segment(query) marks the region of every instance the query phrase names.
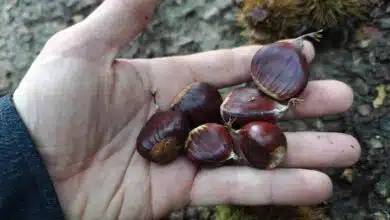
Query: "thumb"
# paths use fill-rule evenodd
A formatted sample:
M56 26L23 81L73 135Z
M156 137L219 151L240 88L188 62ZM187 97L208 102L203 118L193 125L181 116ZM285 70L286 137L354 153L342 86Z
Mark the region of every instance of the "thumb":
M141 32L151 19L152 14L155 8L155 0L106 0L82 22L85 33L84 37L92 39L98 38L104 43L114 48L119 49L125 44L135 39Z
M93 59L98 59L103 58L112 61L123 46L136 38L150 21L155 8L155 0L104 0L90 15L81 22L76 24L57 33L48 40L43 51L46 53L54 53L63 52L75 54Z

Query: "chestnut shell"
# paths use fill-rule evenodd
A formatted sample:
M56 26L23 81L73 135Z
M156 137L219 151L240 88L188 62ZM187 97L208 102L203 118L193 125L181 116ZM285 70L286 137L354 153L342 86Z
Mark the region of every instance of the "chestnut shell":
M272 169L276 167L284 161L287 151L287 141L286 137L280 128L275 124L267 122L257 121L246 124L246 125L238 131L240 136L240 143L239 148L234 148L241 151L241 156L244 156L246 161L252 166L261 169Z
M188 85L175 97L173 102L171 106L171 109L180 111L188 115L189 119L192 123L191 127L194 128L203 124L208 123L221 123L222 121L219 110L222 103L222 97L217 88L210 84L203 82L195 82Z
M269 96L279 101L286 101L292 98L295 98L301 94L307 85L309 78L309 69L307 60L297 47L293 43L287 42L278 42L269 44L258 50L252 59L251 64L251 74L253 82L255 83L260 90Z
M242 126L252 121L262 121L275 122L282 117L289 107L288 105L283 105L272 99L262 93L258 89L251 87L241 87L235 89L227 94L221 106L221 115L225 122L231 122L232 120L234 126Z
M156 163L163 164L170 163L178 157L184 147L185 142L189 132L190 132L190 125L185 115L178 111L161 111L154 113L141 130L136 141L136 149L142 157Z
M230 135L228 130L224 126L214 123L207 123L197 127L190 132L187 139L185 147L186 153L187 158L195 164L202 166L219 166L230 159L235 157L233 150L233 141Z

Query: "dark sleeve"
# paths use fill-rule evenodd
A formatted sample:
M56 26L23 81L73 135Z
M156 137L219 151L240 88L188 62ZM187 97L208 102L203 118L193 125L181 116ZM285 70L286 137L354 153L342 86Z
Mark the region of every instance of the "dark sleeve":
M11 95L0 97L0 219L5 220L51 220L64 219L51 179L43 163L23 122L19 116L14 106Z

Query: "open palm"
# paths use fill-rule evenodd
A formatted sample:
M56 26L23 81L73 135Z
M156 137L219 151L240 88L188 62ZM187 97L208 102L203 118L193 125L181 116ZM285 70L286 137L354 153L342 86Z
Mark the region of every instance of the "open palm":
M204 205L223 203L246 204L307 204L320 202L328 198L332 189L331 181L325 174L303 168L346 166L355 163L360 154L360 147L354 138L345 134L304 132L287 134L289 149L284 168L273 171L265 171L241 167L227 167L211 170L198 170L183 157L166 166L160 166L144 160L135 150L135 141L140 130L147 120L155 111L157 106L165 110L178 92L191 82L200 81L211 83L220 88L250 80L249 69L251 58L260 46L248 46L227 50L212 51L193 55L151 59L115 59L116 55L122 46L135 38L150 19L155 4L153 0L107 0L84 21L58 33L50 39L27 73L14 94L15 105L31 134L51 176L64 212L69 219L151 219L158 218L187 204L200 204ZM296 117L318 116L346 111L353 101L351 89L340 81L311 81L301 97L306 101L297 106ZM315 54L308 42L305 47L306 54L310 60Z

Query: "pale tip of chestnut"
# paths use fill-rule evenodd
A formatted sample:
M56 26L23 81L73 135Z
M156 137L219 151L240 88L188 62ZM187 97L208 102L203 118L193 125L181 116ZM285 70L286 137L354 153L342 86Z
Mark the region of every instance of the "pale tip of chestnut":
M274 169L280 165L284 160L286 156L287 152L287 150L286 146L280 146L276 148L270 153L271 157L271 161L266 168L267 169Z
M314 46L310 41L306 40L304 40L303 43L303 47L302 52L306 59L308 63L310 63L314 60L315 56L315 50Z
M315 50L314 45L309 41L305 39L310 38L318 42L319 42L322 37L323 28L321 30L305 34L301 36L296 38L295 41L299 43L297 44L301 44L301 51L304 56L305 56L308 63L312 62L315 56Z
M307 38L311 38L315 40L316 41L320 41L320 38L322 38L321 32L322 34L323 30L318 31L305 34L296 38L290 39L285 39L278 41L281 42L289 42L294 44L296 48L297 49L301 52L306 59L307 62L310 63L314 60L315 56L316 53L315 48L312 42L308 40L305 39Z
M314 60L316 52L313 43L307 40L302 40L302 48L299 48L299 46L296 46L300 51L306 59L307 62L310 63ZM293 42L300 38L296 38L298 39L289 39L281 40L278 42L286 42L295 43Z
M234 144L232 138L229 133L228 129L222 125L214 123L206 123L195 128L190 132L185 143L184 151L187 158L191 161L196 165L207 167L213 167L220 166L224 164L229 161L236 160L237 156L233 151Z

